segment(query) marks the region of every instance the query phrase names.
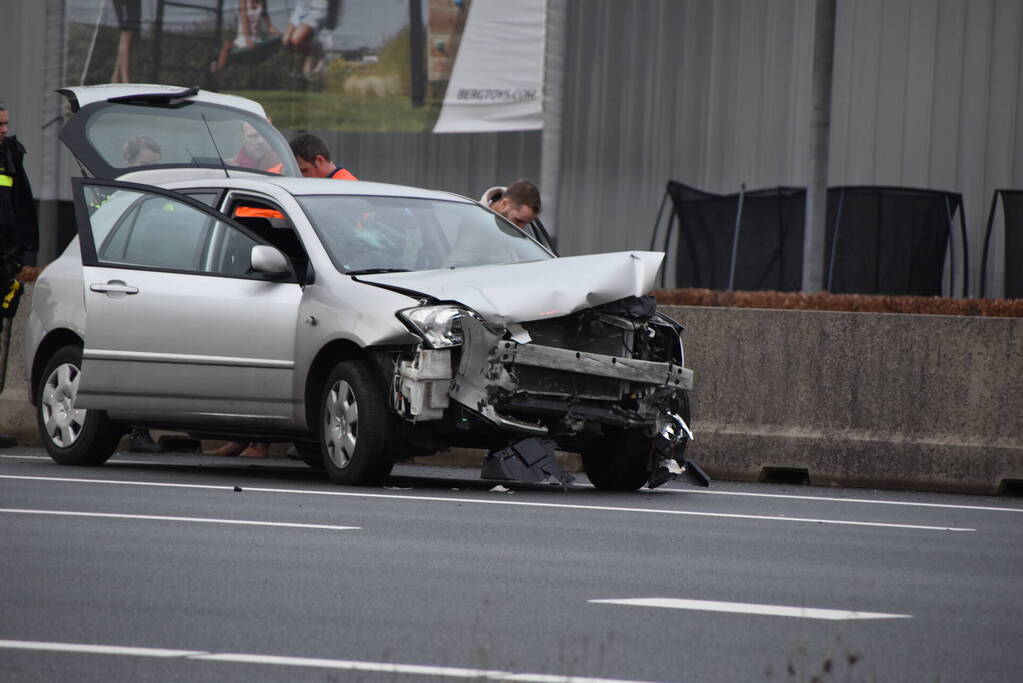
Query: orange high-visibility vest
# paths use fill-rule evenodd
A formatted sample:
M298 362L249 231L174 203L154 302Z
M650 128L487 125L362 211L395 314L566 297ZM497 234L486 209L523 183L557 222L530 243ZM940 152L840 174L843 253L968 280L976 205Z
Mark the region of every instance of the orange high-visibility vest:
M328 177L332 179L346 180L355 181L359 179L343 167L337 165L335 169Z
M274 209L252 207L250 206L238 206L234 211L233 216L237 218L242 217L256 217L272 219L274 218L285 219L284 213Z

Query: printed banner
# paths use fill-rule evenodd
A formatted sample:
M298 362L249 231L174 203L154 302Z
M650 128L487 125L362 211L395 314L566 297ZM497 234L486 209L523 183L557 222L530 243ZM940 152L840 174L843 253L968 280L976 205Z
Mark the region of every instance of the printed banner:
M513 7L501 0L474 0L463 34L461 43L434 133L534 130L542 128L543 63L545 27L545 0L517 0Z
M470 16L482 5L481 18L493 13L490 0L191 0L173 3L162 0L66 0L65 85L129 82L192 86L244 96L261 103L277 127L291 129L397 132L432 131L440 116ZM500 60L509 60L508 50L519 52L515 63L542 58L543 1L529 0L515 6L501 22L510 30L527 19L521 15L539 12L525 21L541 28L528 39L501 46ZM539 97L539 86L531 77L526 85L517 73L512 79L490 83L493 89L510 93L499 97L484 92L474 95L518 110L526 98ZM480 35L496 29L483 22Z

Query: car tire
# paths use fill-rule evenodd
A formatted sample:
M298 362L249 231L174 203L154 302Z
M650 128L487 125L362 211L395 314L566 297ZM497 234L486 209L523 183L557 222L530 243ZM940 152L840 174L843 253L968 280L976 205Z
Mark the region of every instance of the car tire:
M295 442L295 448L301 460L310 468L317 471L325 471L323 448L321 443L317 442Z
M389 475L394 463L391 447L391 422L381 385L366 362L353 360L338 363L328 377L321 402L320 423L323 454L322 461L331 479L337 484L356 485L377 485Z
M44 446L52 459L61 465L93 466L102 464L112 455L125 431L123 427L110 421L104 410L74 408L82 362L82 348L71 345L62 348L54 354L43 371L36 398L37 423Z
M642 487L650 477L649 456L652 440L644 434L642 430L606 430L603 438L582 453L581 458L584 470L593 485L598 489L614 491L635 491Z
M650 456L652 449L652 439L641 430L629 430L618 429L605 431L605 437L580 454L584 470L593 485L598 489L616 491L635 491L642 487L650 478ZM676 408L677 413L689 424L691 419L688 392L681 392L679 402ZM675 457L681 459L689 440L683 440L675 448Z

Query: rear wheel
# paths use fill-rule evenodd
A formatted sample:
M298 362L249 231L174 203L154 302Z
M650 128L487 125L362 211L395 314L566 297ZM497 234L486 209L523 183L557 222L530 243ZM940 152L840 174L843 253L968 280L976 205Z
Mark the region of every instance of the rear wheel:
M383 481L391 471L394 461L391 451L391 422L380 383L373 374L369 365L362 361L345 361L336 365L327 380L321 404L321 436L323 448L323 462L331 479L337 484L375 485Z
M111 422L104 411L93 409L88 410L75 407L81 371L82 348L75 346L67 346L62 348L52 357L44 370L36 399L37 424L44 445L52 459L61 464L90 466L102 464L113 454L124 431L123 427Z

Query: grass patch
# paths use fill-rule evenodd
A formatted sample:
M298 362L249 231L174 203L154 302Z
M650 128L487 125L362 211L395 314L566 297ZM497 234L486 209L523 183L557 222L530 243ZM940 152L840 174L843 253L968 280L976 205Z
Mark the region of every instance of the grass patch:
M409 96L387 96L343 94L327 92L298 92L274 90L229 91L229 93L258 101L272 118L274 126L280 129L339 130L358 132L412 132L432 130L440 111L440 101L428 101L424 107L412 108Z

